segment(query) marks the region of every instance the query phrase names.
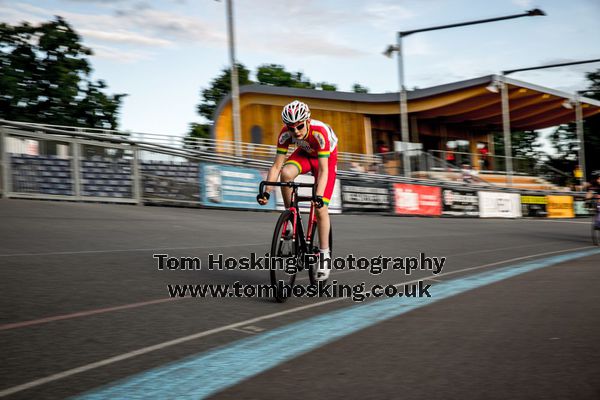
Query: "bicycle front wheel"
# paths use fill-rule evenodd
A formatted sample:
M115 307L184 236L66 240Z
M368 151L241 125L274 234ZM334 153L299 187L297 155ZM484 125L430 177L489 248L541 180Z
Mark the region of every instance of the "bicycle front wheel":
M270 274L271 283L275 290L275 300L281 303L286 301L289 296L295 281L296 276L296 272L287 271L284 269L288 259L297 259L298 251L298 246L297 241L292 239L292 231L294 219L294 214L290 211L286 210L280 216L277 222L275 229L271 247L271 256L281 260L283 265L271 265ZM288 288L280 287L280 280Z

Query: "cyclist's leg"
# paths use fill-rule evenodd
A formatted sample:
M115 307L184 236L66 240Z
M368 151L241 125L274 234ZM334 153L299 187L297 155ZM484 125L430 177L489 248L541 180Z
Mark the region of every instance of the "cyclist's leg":
M281 173L281 182L290 182L294 180L299 173L298 169L293 165L287 165L283 166ZM281 187L282 196L284 201L285 207L287 209L290 207L292 188L286 187Z
M297 148L286 161L281 171L281 182L292 182L299 174L310 172L310 164L300 148ZM281 189L286 209L290 207L292 188L282 187Z
M333 192L336 179L337 169L337 151L336 151L330 155L328 162L329 169L328 170L328 178L326 187L323 195L324 205L321 209L316 209L316 213L318 222L319 244L321 249L329 250L329 241L330 221L328 207ZM318 178L318 161L313 161L311 165L316 181Z
M320 250L329 250L329 240L330 220L328 210L328 206L324 205L321 209L317 209L316 211L318 223L319 242Z

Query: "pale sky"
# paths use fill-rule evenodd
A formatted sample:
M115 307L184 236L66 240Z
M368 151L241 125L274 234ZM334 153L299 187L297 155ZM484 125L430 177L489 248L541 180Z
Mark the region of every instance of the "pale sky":
M502 70L580 60L600 58L600 0L394 0L308 0L298 1L276 0L234 0L237 59L252 71L264 63L283 64L288 71L301 71L313 82L325 81L337 84L339 90L350 91L354 82L368 87L371 93L398 92L397 61L383 56L381 51L395 42L396 32L452 23L521 13L532 8L541 8L547 15L416 34L405 38L405 76L407 88L426 87L498 73ZM84 44L93 49L95 55L91 57L94 78L106 80L109 93L127 93L120 115L120 129L138 132L184 135L190 122L205 122L196 112L201 90L229 64L225 2L209 0L0 0L0 21L10 23L47 21L54 15L61 15L82 35ZM512 78L556 89L572 92L587 87L584 72L600 69L600 63L513 74Z

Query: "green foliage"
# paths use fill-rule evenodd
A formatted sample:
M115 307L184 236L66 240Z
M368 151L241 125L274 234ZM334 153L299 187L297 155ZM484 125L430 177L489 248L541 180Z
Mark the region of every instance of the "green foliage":
M511 134L511 138L512 156L530 159L535 159L539 157L541 153L539 140L539 133L536 131L513 131ZM502 133L494 134L494 146L496 154L504 156L504 137Z
M0 118L19 121L113 129L117 128L118 123L117 118L124 94L108 95L102 91L107 87L103 81L93 82L90 78L92 69L87 58L93 52L81 44L81 38L63 18L57 16L55 20L36 26L25 23L16 26L0 23Z
M322 82L317 84L317 88L319 88L324 91L337 91L337 85L326 82Z
M193 149L197 150L201 148L199 148L197 139L206 139L210 138L210 132L211 126L207 124L191 123L190 128L184 141L184 147L188 149Z
M555 131L550 135L550 139L557 154L549 158L548 164L565 172L571 173L579 161L579 141L577 135L575 122L557 127ZM596 115L585 120L583 130L586 167L586 171L589 179L592 171L600 169L600 159L597 154L600 154L600 116ZM588 91L581 94L586 97L600 99L600 68L594 72L586 73L586 77L589 81Z
M257 69L256 74L256 78L259 84L272 86L311 89L318 89L326 91L337 91L338 88L336 84L325 82L314 83L301 72L291 72L286 70L284 66L277 64L262 64ZM230 76L230 72L227 68L222 70L221 74L210 83L209 87L202 91L202 98L198 108L199 114L212 122L215 110L218 103L231 91ZM239 77L240 86L247 84L253 83L249 78L250 72L241 64L237 64ZM354 84L354 90L363 93L367 93L368 89L358 84Z
M512 156L517 158L513 160L513 168L518 172L533 174L535 169L539 162L540 157L543 153L540 148L539 137L539 132L535 131L513 131L511 134L511 140ZM504 137L502 133L498 133L494 135L494 142L495 154L501 156L505 155Z
M210 121L213 121L213 116L217 106L224 97L231 92L231 68L224 68L219 76L211 81L210 86L202 91L202 99L198 107L198 113ZM237 67L239 86L253 83L249 78L250 72L242 63L235 64Z
M190 131L188 132L188 136L190 137L203 139L210 138L210 130L211 126L207 124L190 123Z
M565 172L570 173L579 162L579 142L576 131L576 124L572 123L567 125L561 125L551 134L550 138L557 154L549 157L548 164ZM587 178L589 179L592 171L596 170L600 170L600 159L597 154L600 154L600 116L595 116L585 121L583 130L586 167Z
M600 100L600 69L593 72L586 73L586 77L590 82L588 88L591 91L583 93L583 96L598 99Z
M355 83L352 88L353 92L358 93L369 93L369 89L368 88L363 86L358 83Z
M554 132L552 132L549 138L556 152L555 158L564 159L574 161L578 160L579 142L576 133L576 125L573 123L569 123L571 124L558 126Z
M257 79L260 84L282 87L305 88L314 89L316 86L304 77L302 72L297 72L293 73L285 70L285 69L282 65L274 64L263 64L257 68Z
M585 148L586 170L589 179L591 177L591 172L595 170L600 170L600 157L598 156L600 153L600 115L597 114L585 120L584 127ZM594 98L600 100L600 69L586 74L586 77L589 81L588 92L583 93L584 97Z

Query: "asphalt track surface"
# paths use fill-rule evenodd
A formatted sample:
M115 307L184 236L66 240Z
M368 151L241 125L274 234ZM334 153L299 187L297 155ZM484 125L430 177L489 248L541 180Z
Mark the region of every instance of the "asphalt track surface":
M343 284L397 284L418 280L432 285L429 291L434 301L397 314L398 307L378 308L394 299L371 299L359 304L347 298L292 298L283 305L264 298L201 298L168 299L167 284L268 283L266 271L158 270L153 253L166 253L174 257L199 257L205 262L210 252L238 258L267 252L277 214L273 213L1 199L0 204L0 396L17 399L94 398L208 398L231 399L286 398L445 399L600 399L600 253L590 244L588 220L498 220L345 215L332 217L336 255L409 257L424 252L427 256L448 257L441 274L389 270L377 275L358 270L333 271L331 278ZM291 332L298 326L317 343L286 357L268 333ZM537 260L548 265L465 290L465 281L480 274L512 271ZM215 389L198 396L203 381L195 379L195 373L213 374ZM291 336L284 349L301 348L305 341ZM323 321L330 321L334 334L323 337ZM147 380L142 384L126 386L136 377ZM176 370L182 362L189 362L188 370ZM459 291L444 298L445 288ZM571 254L587 255L571 260ZM346 314L349 326L341 326Z

